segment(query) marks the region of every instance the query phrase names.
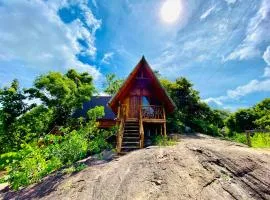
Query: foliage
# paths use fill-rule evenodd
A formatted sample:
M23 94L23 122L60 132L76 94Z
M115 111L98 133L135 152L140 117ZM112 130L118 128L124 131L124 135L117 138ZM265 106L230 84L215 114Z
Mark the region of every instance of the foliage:
M6 169L5 168L5 167L17 161L18 160L22 159L21 158L20 154L17 152L9 152L7 153L1 154L0 157L0 170Z
M270 133L262 133L259 132L252 134L250 138L251 142L251 146L257 148L269 148L270 146ZM229 138L235 141L240 143L247 144L247 140L246 135L245 133L233 133Z
M106 77L105 87L104 92L105 92L110 95L114 95L119 89L123 83L125 81L122 79L118 79L115 74L107 74Z
M69 165L85 157L90 154L98 153L105 149L111 148L106 139L111 136L115 132L98 129L97 125L95 121L96 117L100 117L104 112L104 107L97 107L89 111L89 116L91 113L92 119L84 124L76 130L74 130L70 127L66 127L62 129L63 135L47 135L39 140L30 144L30 143L23 145L23 148L16 153L9 156L13 158L12 163L6 162L3 165L8 169L9 175L9 182L14 189L17 189L22 186L25 186L38 181L43 177L65 165ZM86 166L75 166L74 172L82 169ZM66 170L73 172L70 167ZM7 155L2 160L6 160Z
M156 135L158 136L154 136L152 139L154 145L163 146L170 146L175 145L177 141L176 141L172 139L167 136L166 136Z
M255 133L251 139L251 143L252 147L265 148L270 148L270 133Z
M48 146L45 153L49 155L53 155L57 157L61 162L62 163L66 164L70 164L80 159L84 158L87 154L88 144L86 139L85 141L85 135L79 133L75 130L73 130L73 131L69 133L62 137L63 136L55 136L59 138L53 141L60 141L52 144L54 145L48 145Z
M230 116L229 115L225 121L226 126L227 126L231 133L234 132L243 132L246 130L250 130L259 128L262 129L269 129L270 127L270 98L266 98L261 102L250 108L246 109L240 109L234 113L233 112Z
M255 120L255 124L260 128L265 129L269 129L270 131L270 98L267 98L265 99L256 105L255 104L254 111L255 111L257 115L257 119Z
M0 138L0 142L3 146L1 147L0 152L1 153L12 150L11 147L15 146L13 138L15 137L13 132L10 130L12 126L12 125L16 120L17 118L27 111L27 110L31 108L24 102L27 98L20 89L19 87L19 83L16 79L11 83L10 87L5 87L2 89L0 89Z
M175 102L177 108L174 113L168 116L168 127L170 131L182 132L185 131L185 127L190 127L193 131L197 131L205 133L212 135L219 135L219 131L218 129L224 127L224 118L228 115L226 111L213 110L205 103L201 101L199 96L199 92L193 89L192 83L185 78L181 77L174 82L165 79L161 79L161 84L165 87L173 101Z
M245 133L234 133L230 136L230 140L231 139L235 141L240 143L247 144L247 140L246 135Z
M14 136L13 140L16 141L17 146L14 147L18 147L22 143L27 143L44 136L46 135L48 131L50 126L53 122L53 116L54 118L53 110L45 107L46 106L41 105L36 107L35 107L26 113L18 119L16 121L13 125L12 129L10 130L12 131Z
M26 91L30 96L30 98L39 99L43 102L42 103L54 111L54 123L58 125L63 125L67 120L70 116L74 110L82 106L83 102L90 100L92 95L95 90L92 81L92 77L87 73L79 73L71 69L64 75L58 72L51 72L45 75L43 75L37 78L34 83L34 87L26 90Z
M21 186L28 185L32 183L36 182L42 178L44 176L60 166L61 166L61 162L55 157L51 157L49 160L49 155L44 153L44 149L40 148L36 145L30 145L26 144L24 148L19 151L21 158L12 164L8 167L9 177L9 181L12 187L12 188L17 189Z

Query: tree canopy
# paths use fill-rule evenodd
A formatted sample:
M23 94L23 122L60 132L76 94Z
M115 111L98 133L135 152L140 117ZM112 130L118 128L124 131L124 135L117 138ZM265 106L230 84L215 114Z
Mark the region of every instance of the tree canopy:
M123 79L119 79L115 74L107 74L106 76L106 80L104 84L105 87L104 92L110 95L114 95L119 89L123 83L124 81Z
M43 104L52 109L53 109L55 117L54 124L60 125L64 124L69 116L71 115L74 110L82 106L83 102L89 101L95 89L93 85L93 80L91 76L87 73L79 73L72 69L65 74L62 74L58 72L50 72L37 78L34 83L34 87L26 90L26 93L28 93L30 99L39 99Z

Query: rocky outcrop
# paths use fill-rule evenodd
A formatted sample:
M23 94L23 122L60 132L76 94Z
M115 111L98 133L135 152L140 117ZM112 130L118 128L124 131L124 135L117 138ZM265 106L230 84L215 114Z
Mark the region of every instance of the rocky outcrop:
M214 199L270 199L270 152L265 150L255 150L242 145L201 135L189 136L182 137L181 141L176 145L171 147L152 147L132 152L109 162L91 163L89 167L78 173L74 174L56 177L57 175L49 177L42 182L33 186L17 192L7 192L2 194L2 198L7 199L118 199Z

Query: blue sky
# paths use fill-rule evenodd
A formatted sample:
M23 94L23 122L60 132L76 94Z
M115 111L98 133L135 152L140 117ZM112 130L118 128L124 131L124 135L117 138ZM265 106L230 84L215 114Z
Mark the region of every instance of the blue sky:
M2 87L10 83L12 79L18 78L23 87L29 87L36 76L49 71L59 71L64 72L71 67L81 71L88 71L95 79L95 84L102 89L105 73L116 73L120 78L125 78L144 54L153 69L157 70L165 77L171 80L183 76L191 80L205 102L214 107L233 110L251 106L270 95L270 0L123 0L66 0L62 1L58 0L0 0L0 86ZM169 24L161 16L161 7L168 1L175 1L180 5L178 18Z

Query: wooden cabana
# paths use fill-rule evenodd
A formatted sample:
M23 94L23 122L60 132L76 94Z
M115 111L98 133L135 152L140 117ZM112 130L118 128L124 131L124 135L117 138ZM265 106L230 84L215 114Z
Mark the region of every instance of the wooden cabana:
M157 134L166 135L166 114L174 111L175 107L174 103L168 95L165 89L161 85L158 79L144 57L142 58L130 74L116 94L109 101L108 105L117 116L116 124L119 126L117 137L117 149L118 153L132 150L138 148L143 148L145 145L145 135L154 131Z

